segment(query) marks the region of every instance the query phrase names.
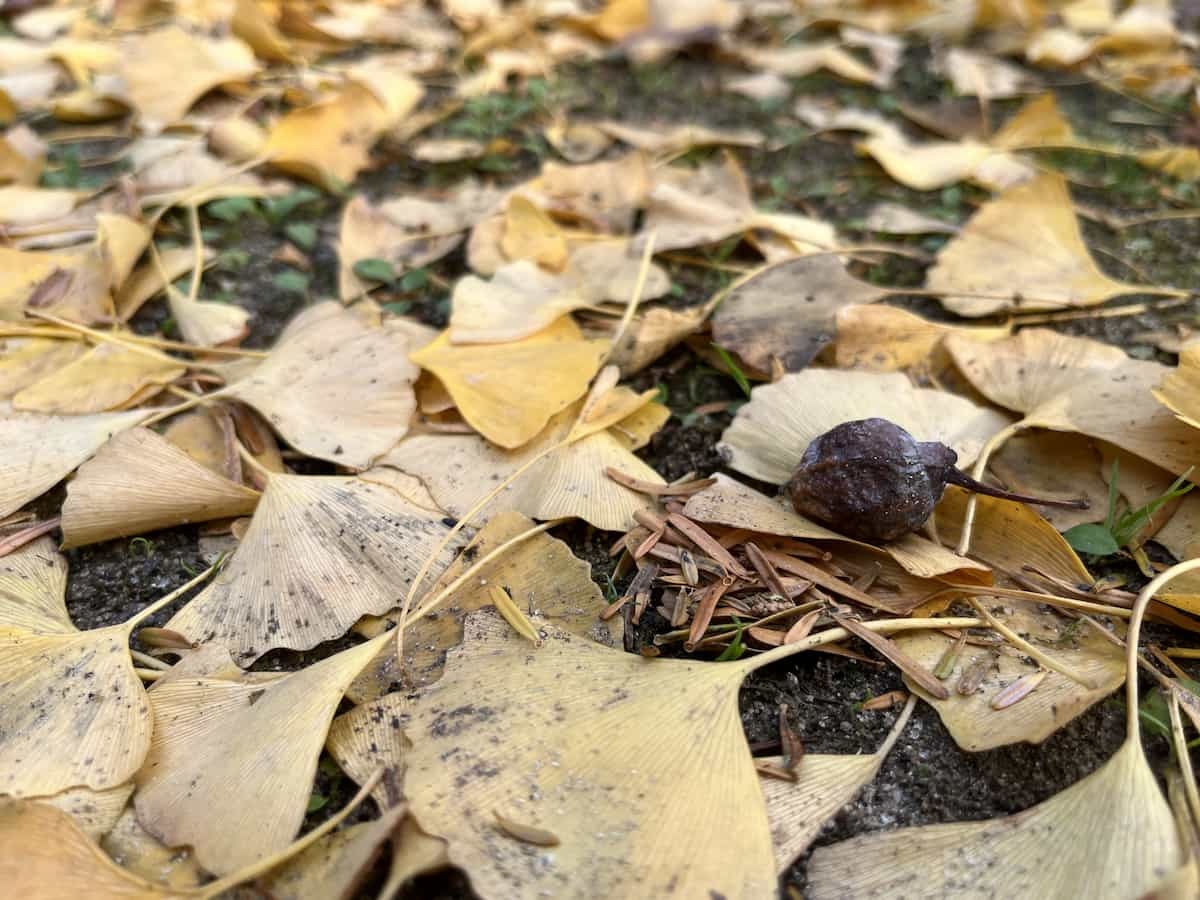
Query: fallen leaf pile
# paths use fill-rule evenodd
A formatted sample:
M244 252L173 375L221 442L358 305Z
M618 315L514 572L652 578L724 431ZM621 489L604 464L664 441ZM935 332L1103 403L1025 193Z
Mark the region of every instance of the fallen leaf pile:
M1160 284L1135 263L1154 241L1098 242L1095 233L1192 219L1200 170L1195 19L1159 2L876 3L614 0L373 0L120 3L35 0L0 5L0 884L19 897L413 897L412 878L455 866L480 898L643 896L762 898L802 877L807 897L1196 897L1200 804L1188 748L1200 719L1200 687L1186 669L1200 624L1200 476L1200 348L1186 270ZM821 837L897 753L942 728L965 755L1048 739L1124 687L1127 738L1107 763L1044 801L1001 818ZM939 487L910 532L872 544L797 513L786 487L817 437L857 419L886 419L995 490L1059 501L1057 508ZM896 690L839 697L836 682L804 688L881 726L859 752L804 752L830 735L796 729L785 704L771 741L747 739L746 677L807 652L884 673ZM111 553L133 569L139 550L158 600L107 602L87 565ZM164 533L196 545L208 568L179 575L153 556ZM1128 100L1113 123L1087 121L1068 87ZM1137 340L1104 322L1190 313ZM709 117L706 96L752 114ZM663 108L625 102L631 82ZM1156 621L1155 641L1138 646L1143 618ZM1147 756L1143 730L1173 749Z

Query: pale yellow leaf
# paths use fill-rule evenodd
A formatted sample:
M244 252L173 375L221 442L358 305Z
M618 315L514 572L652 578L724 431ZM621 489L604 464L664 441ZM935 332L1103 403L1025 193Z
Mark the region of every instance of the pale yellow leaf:
M103 342L52 374L47 375L15 394L12 399L14 408L26 412L54 415L84 415L122 408L134 397L144 398L147 388L160 389L185 373L186 368L177 361L155 351L144 351L120 343Z

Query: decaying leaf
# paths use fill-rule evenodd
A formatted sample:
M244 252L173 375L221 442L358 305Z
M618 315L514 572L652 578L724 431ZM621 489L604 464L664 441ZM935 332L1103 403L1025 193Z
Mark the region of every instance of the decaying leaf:
M787 371L794 372L806 367L823 348L834 340L837 311L851 304L870 304L884 296L888 291L851 277L838 257L831 254L816 254L769 265L734 286L717 308L712 318L713 338L718 345L737 354L746 363L761 372L771 372L774 359Z
M259 500L258 492L221 476L192 459L189 455L149 429L139 427L120 433L106 443L92 459L84 464L69 486L62 512L62 527L65 547L79 546L121 536L137 534L181 524L250 514Z
M136 806L142 825L170 846L191 845L203 868L221 875L278 853L290 843L302 823L326 732L345 689L388 637L382 636L265 685L206 678L172 679L151 691L155 722L154 737L144 764L137 773Z
M733 469L764 481L779 484L789 480L810 440L843 422L873 417L886 418L909 431L920 441L938 441L957 451L959 465L967 465L974 459L989 436L1008 424L1004 416L947 392L914 387L906 376L895 373L845 372L810 369L755 388L750 402L740 408L732 424L724 431L718 450Z
M227 647L239 663L246 665L274 648L308 649L341 635L363 614L382 614L400 602L414 574L448 531L439 514L416 506L389 487L354 477L271 476L247 531L223 572L170 620L166 626L200 643L215 642ZM452 560L453 547L444 549L438 560L443 567Z
M946 308L963 316L981 316L1012 309L1041 310L1093 306L1120 294L1162 291L1112 280L1097 268L1083 241L1064 178L1056 174L1044 174L986 203L941 252L927 279L928 289L945 294L941 301ZM1019 266L1010 265L1013 258L1022 260Z
M535 519L551 519L566 516L578 517L601 529L618 531L631 527L633 512L653 505L650 499L610 480L604 473L610 465L636 479L663 484L661 477L632 453L630 442L621 436L621 422L609 429L584 438L546 455L518 477L502 495L483 508L475 520L481 522L503 509L514 510ZM479 437L460 435L420 435L405 439L379 462L398 469L421 478L439 504L451 515L462 516L494 486L541 453L565 438L579 412L578 403L554 417L535 438L515 452L504 450ZM663 424L661 416L649 433Z
M113 435L137 424L150 414L146 411L132 411L69 417L18 414L0 415L0 516L7 515L47 490L70 473L90 456Z
M568 318L563 318L543 330L521 340L497 345L455 347L446 332L431 344L409 355L412 361L436 375L448 391L463 418L492 443L511 449L527 444L543 430L550 419L583 395L609 347L607 340L584 340L577 326Z
M168 889L181 890L197 886L206 879L206 874L198 865L189 847L167 847L142 827L132 804L124 810L111 831L99 840L103 850L127 872Z
M288 325L270 355L248 375L221 392L244 402L261 412L286 441L309 455L352 468L364 469L403 437L416 404L412 386L418 373L408 356L410 341L401 328L369 326L361 317L331 301L307 308Z

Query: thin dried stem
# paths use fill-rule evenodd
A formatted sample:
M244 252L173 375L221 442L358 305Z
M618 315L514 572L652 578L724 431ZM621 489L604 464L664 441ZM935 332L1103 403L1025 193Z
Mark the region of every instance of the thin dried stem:
M978 481L982 481L990 457L1002 444L1028 426L1023 420L1011 424L993 435L982 448L974 464L971 474ZM969 551L972 531L976 513L977 495L971 492L968 497L960 539L956 551L958 555L965 557Z
M629 326L640 303L648 277L657 235L656 231L651 231L647 237L640 265L632 294L616 331L611 340L609 349L604 358L605 363L616 350Z
M1094 689L1098 686L1094 678L1075 671L1069 666L1055 659L1024 639L993 615L976 599L972 598L970 601L974 608L987 620L989 627L1001 634L1007 641L1038 662L1044 667L1052 670L1090 689Z
M1140 741L1138 680L1138 646L1142 622L1151 599L1162 588L1176 578L1186 573L1200 568L1200 557L1179 563L1169 568L1154 578L1141 590L1134 604L1126 636L1126 677L1127 741Z

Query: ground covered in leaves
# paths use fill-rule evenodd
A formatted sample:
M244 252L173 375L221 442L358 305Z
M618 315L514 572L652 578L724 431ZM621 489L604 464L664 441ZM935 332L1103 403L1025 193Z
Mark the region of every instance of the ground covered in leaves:
M19 286L0 283L0 311L10 324L8 357L15 360L32 328L71 328L75 324L202 347L275 348L288 323L308 309L308 315L334 315L316 304L327 298L369 306L386 321L403 321L406 336L454 327L452 302L464 277L494 276L522 260L543 272L562 269L558 256L576 236L612 214L612 231L638 238L628 241L627 270L608 270L609 284L587 284L592 294L559 312L573 312L589 333L614 335L625 297L604 295L616 283L639 291L656 278L662 279L650 309L711 312L711 301L752 275L765 263L779 265L813 252L816 259L840 259L853 282L834 283L833 291L863 291L862 307L888 305L934 322L1008 329L1041 326L1117 347L1125 356L1185 370L1179 362L1200 323L1194 255L1200 241L1200 165L1193 148L1200 133L1189 87L1191 45L1186 38L1113 37L1100 70L1090 68L1088 54L1065 66L1016 51L1052 26L982 23L960 35L896 23L875 22L892 36L831 31L777 8L766 14L747 4L727 23L656 25L651 19L634 28L612 12L611 19L563 33L585 36L595 53L549 53L535 65L522 55L537 57L521 38L536 18L525 6L494 13L492 3L431 4L406 38L384 38L371 15L350 15L356 4L340 4L322 19L309 6L237 3L240 16L255 8L263 21L251 30L245 20L232 30L282 74L279 92L228 89L228 97L209 96L189 118L141 95L105 99L103 67L69 47L45 63L58 68L66 58L90 73L70 95L65 74L44 97L28 99L31 81L0 67L0 98L14 97L0 175L14 186L75 192L71 205L85 211L21 218L13 208L32 208L29 196L13 196L8 206L0 186L0 217L11 254L47 252L38 234L97 233L95 196L116 196L100 213L142 221L151 235L134 247L122 276L135 267L156 286L123 309L120 279L113 282L117 322L89 304L78 279L64 289L51 274L70 267L58 262L42 271L26 258L11 257L8 277ZM709 331L703 316L632 366L626 355L622 383L635 391L655 391L655 401L667 409L635 442L635 455L667 483L723 474L774 497L779 480L730 431L754 384L783 384L794 373L829 368L906 371L921 384L951 386L982 404L987 401L1029 415L975 381L946 379L953 368L930 347L906 365L870 365L867 335L859 357L843 358L851 346L839 300L819 296L826 318L768 307L766 323L715 320ZM919 702L878 772L858 793L831 811L811 846L822 847L883 829L989 819L1042 804L1103 766L1126 740L1124 695L1112 684L1104 697L1038 743L1010 743L969 753L957 743L933 705ZM908 694L912 683L859 640L839 645L850 654L804 653L747 674L736 701L741 724L756 757L788 753L787 735L799 736L806 754L873 754L889 734L904 700L872 702L890 693ZM116 626L193 579L223 552L248 541L246 522L151 529L132 537L68 542L65 603L71 622L81 631ZM1096 272L1070 287L1079 293L1051 303L1021 293L1022 257L995 262L998 270L975 283L947 282L941 289L932 273L941 252L993 198L1033 183L1042 197L1067 189L1067 212L1076 215ZM621 186L598 181L597 194L567 210L550 203L500 206L509 235L488 234L458 192L468 182L482 192L523 185L550 167L621 158L630 146L643 148L654 165L716 174L698 187L680 176L678 200L656 222L648 211L636 207L625 222L607 206ZM298 439L268 440L271 423L284 432L269 404L257 405L249 387L233 395L264 415L245 427L235 414L248 487L255 467L311 477L369 470L395 440L375 451L341 442L336 424L322 435L322 422L303 422ZM302 140L264 126L285 110L332 96L337 103L365 84L405 108L361 142L362 160L350 164L336 154L304 153ZM359 621L355 635L305 643L309 622L294 623L305 639L264 648L235 638L236 625L201 606L190 620L176 605L138 626L167 626L195 640L216 639L252 672L308 672L316 664L336 666L375 632ZM418 381L417 415L428 429L405 440L434 439L439 433L486 435L496 446L524 446L548 420L528 426L514 416L468 415L466 376L435 356L436 343L412 354L424 371L443 378L440 391ZM1195 541L1189 517L1171 543L1156 541L1144 522L1109 551L1103 534L1080 531L1052 518L1105 587L1133 593ZM606 604L630 592L635 572L612 551L620 532L636 527L629 515L603 528L583 520L556 524L551 533L591 566L590 576ZM159 127L205 136L190 166L213 161L214 191L199 177L160 171L162 186L139 182L148 167L126 155L130 142L164 115ZM1031 137L1010 135L983 157L1004 157L1023 172L984 170L958 158L933 160L880 131L882 122L901 129L913 144L968 145L1000 140L1006 122L1052 96L1056 110L1038 109ZM135 392L96 410L69 408L56 392L41 406L13 405L53 415L167 405L223 382L239 388L255 377L215 368L219 381L168 372L147 383L179 389L152 400L157 391ZM368 772L350 770L332 738L319 765L304 817L305 831L346 805ZM73 22L69 6L38 7L24 23L19 15L2 20L13 33L0 41L47 43L65 38ZM1071 429L1119 448L1113 455L1150 460L1168 484L1187 467L1170 465L1178 458L1200 459L1200 439L1172 455L1139 452L1137 441L1085 424ZM439 512L422 507L403 527L440 535L479 497L463 497L455 481L442 493L431 487ZM635 596L621 613L627 650L655 648L655 636L671 630L662 594L635 621L630 620ZM53 480L41 496L4 510L8 536L59 513L67 492ZM472 896L470 854L458 856L468 877L451 869L410 882L401 896ZM399 45L422 93L403 98L403 89L354 68ZM1083 488L1035 475L1023 482L1015 459L1022 450L998 458L991 474L1009 487L1069 495ZM811 64L756 57L748 48L838 47L848 55ZM329 700L331 713L365 709L404 679L379 674L384 690L360 686ZM411 36L461 35L467 51L454 65L422 61L418 51L436 52ZM1144 727L1142 743L1161 780L1174 765L1167 729ZM490 728L485 697L460 721L428 721L430 734L449 739L467 727ZM726 208L741 223L714 222L704 205L707 190L722 204L741 196L727 181L743 181L749 209ZM806 848L781 877L782 891L811 890ZM150 784L142 817L172 833L167 801ZM372 493L320 501L350 516L374 514ZM363 866L357 889L372 896L390 878L386 863ZM947 48L975 45L982 59L964 74L947 63ZM1148 635L1158 646L1192 643L1185 631L1154 621ZM423 463L401 456L393 465L432 486L438 478L418 470L442 462L425 452ZM1123 41L1143 41L1162 56L1136 71ZM376 821L387 802L383 785L349 821ZM545 837L522 823L503 825L498 833L535 847ZM638 262L649 241L668 241L649 280ZM181 13L189 34L223 34L230 28L217 17L202 27ZM1152 502L1165 485L1125 493L1125 509ZM114 34L155 34L155 17L129 23ZM540 282L523 269L514 276L517 292L536 294ZM1009 49L1005 70L993 71L989 43ZM735 524L686 512L725 537ZM405 198L427 202L430 208L380 211ZM1018 211L1002 224L1016 233L1033 225ZM780 299L794 304L804 279L788 281ZM403 561L409 581L431 543ZM586 370L579 389L558 410L582 397L598 365ZM307 56L331 67L326 74L290 61ZM645 528L617 546L630 553L647 535ZM483 330L514 327L510 320L470 322ZM25 131L46 144L27 159ZM1055 448L1027 451L1053 468ZM252 84L250 73L216 80L213 84ZM346 633L360 612L337 610ZM540 25L543 35L564 27L551 15ZM189 279L198 246L205 275ZM484 876L485 896L502 896L496 881ZM164 298L161 265L177 280ZM148 240L157 242L157 262L141 255ZM963 599L946 614L974 616ZM550 590L582 590L569 576ZM278 529L303 527L281 511ZM680 644L661 644L665 656L684 655ZM541 330L519 321L517 340ZM967 350L955 354L959 369L970 372ZM239 867L224 860L209 871L225 874ZM321 78L360 77L330 88ZM1090 473L1104 499L1101 466ZM897 223L897 210L926 220ZM581 513L528 513L534 520ZM339 14L348 37L337 47ZM1182 32L1194 24L1179 16L1172 20ZM358 670L328 677L350 683ZM554 572L569 572L570 564L556 558ZM271 41L291 46L273 57ZM106 101L122 114L101 116ZM1170 149L1170 162L1147 154ZM473 676L470 661L459 661L466 678ZM440 16L443 5L456 19L452 25ZM597 131L581 127L604 122L613 127ZM608 8L638 8L636 3L609 3ZM345 461L345 454L364 453L363 461ZM351 368L360 361L353 353L342 361ZM577 329L563 343L582 342ZM863 119L837 117L855 109ZM56 391L78 390L78 385L55 386Z

